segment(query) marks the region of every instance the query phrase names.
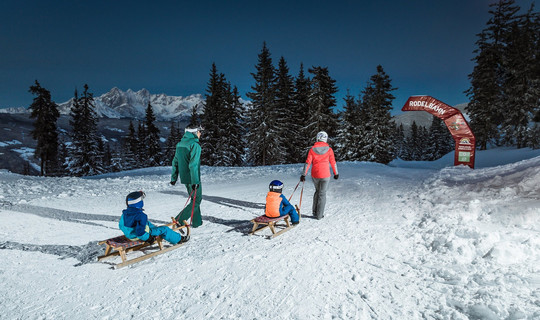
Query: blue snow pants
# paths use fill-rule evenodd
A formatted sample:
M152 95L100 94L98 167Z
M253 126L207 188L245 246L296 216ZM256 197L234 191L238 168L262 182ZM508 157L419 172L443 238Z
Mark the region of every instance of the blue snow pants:
M299 220L299 216L292 204L285 205L285 203L281 211L280 216L284 216L288 214L289 214L291 218L291 222L298 222Z
M176 244L180 242L182 238L182 236L178 233L166 226L160 226L158 227L149 222L148 223L150 227L150 234L153 236L160 236L165 240L171 243L172 244Z

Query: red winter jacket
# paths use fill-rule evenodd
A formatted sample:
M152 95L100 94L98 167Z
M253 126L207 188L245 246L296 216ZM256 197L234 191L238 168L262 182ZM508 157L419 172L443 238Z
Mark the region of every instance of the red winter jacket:
M330 172L329 165L331 165L335 176L338 172L333 150L326 142L318 141L313 146L309 151L303 171L303 175L307 175L310 166L312 163L311 175L313 178L317 178L321 179L330 177Z

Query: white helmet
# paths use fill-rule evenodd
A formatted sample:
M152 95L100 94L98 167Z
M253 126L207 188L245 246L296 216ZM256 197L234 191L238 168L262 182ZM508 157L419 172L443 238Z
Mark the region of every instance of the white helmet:
M318 141L327 142L328 136L328 134L324 131L322 131L318 133L316 138L317 140Z

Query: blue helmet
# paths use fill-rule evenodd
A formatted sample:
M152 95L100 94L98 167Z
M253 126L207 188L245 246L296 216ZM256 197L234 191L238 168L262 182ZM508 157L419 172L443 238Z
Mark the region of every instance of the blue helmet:
M145 197L145 193L142 191L135 191L137 192L132 192L126 196L126 204L128 207L141 208L143 207L144 203L143 204L143 200Z
M269 190L274 192L278 192L281 193L283 188L283 183L281 181L277 180L273 180L270 184L269 186Z

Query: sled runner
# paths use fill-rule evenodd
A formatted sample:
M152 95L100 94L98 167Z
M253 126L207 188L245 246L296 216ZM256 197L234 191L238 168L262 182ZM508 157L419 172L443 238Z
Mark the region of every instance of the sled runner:
M268 217L265 215L263 215L251 220L254 225L250 234L251 236L257 232L270 227L272 234L269 238L273 238L295 227L289 223L289 215L282 216L274 218ZM284 220L285 225L278 225L277 222L282 221L280 220ZM283 228L276 232L276 227ZM299 211L298 206L295 206L298 213L300 215Z
M139 251L144 248L149 247L154 245L154 243L150 243L140 240L130 240L123 235L120 236L101 241L97 244L105 244L106 246L104 255L98 257L98 261L115 256L121 256L122 262L114 266L116 269L135 263L139 262L175 249L185 244L184 242L166 247L163 245L161 237L156 237L156 242L159 248L159 250L128 260L127 255L128 252ZM180 226L173 218L173 222L166 225L166 226L171 227L174 231L186 228L186 234L181 236L190 236L190 228L187 222L185 220L183 226Z

